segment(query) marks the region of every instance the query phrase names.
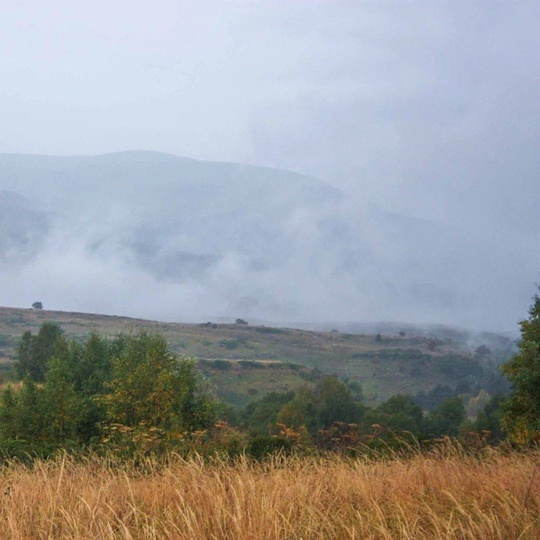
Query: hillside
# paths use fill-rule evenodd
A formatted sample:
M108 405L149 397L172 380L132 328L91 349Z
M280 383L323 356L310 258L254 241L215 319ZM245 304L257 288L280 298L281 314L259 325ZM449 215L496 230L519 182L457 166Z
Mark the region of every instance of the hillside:
M201 324L168 323L113 316L53 311L39 311L11 308L0 308L0 354L4 376L8 375L14 360L17 341L25 330L36 332L43 321L54 321L61 325L68 337L82 338L94 330L111 337L121 332L131 333L143 330L164 334L172 350L181 355L193 356L199 358L199 367L222 398L233 405L243 405L269 391L288 391L308 382L316 381L322 374L336 374L341 378L359 381L368 403L377 403L396 393L416 394L420 390L429 391L439 384L454 388L460 383L475 388L486 387L495 376L497 364L510 350L502 348L474 356L466 343L449 339L409 335L382 335L380 342L375 336L246 325L209 323ZM501 338L501 342L510 347L512 343Z
M0 154L0 278L3 284L2 305L30 305L38 298L46 306L69 311L95 312L179 321L204 321L210 318L239 316L274 322L287 321L301 322L397 320L419 323L438 322L476 328L512 330L531 294L525 289L518 294L492 295L494 283L503 283L512 272L496 259L498 246L490 246L469 233L465 238L447 224L392 212L320 180L290 171L232 163L201 161L162 153L135 151L92 156L57 156ZM531 283L516 277L512 282Z

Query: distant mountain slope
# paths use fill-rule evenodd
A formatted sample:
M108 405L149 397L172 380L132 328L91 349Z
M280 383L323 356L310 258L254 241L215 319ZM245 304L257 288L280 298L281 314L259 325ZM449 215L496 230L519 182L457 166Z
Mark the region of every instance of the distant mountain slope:
M506 300L504 314L497 308L502 300L491 291L516 270L511 246L488 244L431 222L370 207L319 180L288 171L228 163L201 161L153 152L125 152L97 156L70 157L0 154L0 280L5 284L0 301L12 305L29 305L37 299L58 309L128 314L165 320L203 321L209 317L246 317L272 321L353 321L402 320L414 323L454 323L465 327L491 328L504 317L509 330L523 311L519 298Z
M164 154L145 152L127 152L102 156L70 157L0 155L0 187L28 198L36 206L47 211L54 211L60 218L51 231L42 226L42 234L49 234L51 245L64 245L64 252L82 252L90 257L141 270L160 280L176 282L209 280L230 287L224 280L242 281L242 274L258 275L281 266L293 257L298 257L297 246L303 222L323 219L329 208L343 198L343 194L323 182L291 172L229 163L202 162ZM332 242L336 232L329 226L323 236L311 239L320 244ZM12 223L12 230L20 230L21 247L25 241L24 232L28 223Z
M60 324L69 337L81 338L96 330L104 335L113 336L121 332L137 332L143 330L162 333L176 353L200 358L199 367L215 386L219 395L236 405L243 405L268 391L284 391L315 381L324 374L336 374L342 378L360 382L368 403L377 403L397 393L415 394L421 390L428 392L438 385L446 385L455 391L458 384L476 394L481 387L491 390L497 371L496 364L510 353L511 342L502 338L488 342L492 349L475 356L469 342L449 339L439 339L411 334L402 335L386 334L379 340L373 335L360 335L234 324L191 324L165 323L121 317L53 311L39 311L8 308L0 308L0 368L6 372L13 364L16 344L23 332L30 329L35 333L44 321L54 321Z
M44 237L48 234L52 216L45 212L35 208L28 199L9 191L0 191L0 264L20 262L36 254L43 242Z

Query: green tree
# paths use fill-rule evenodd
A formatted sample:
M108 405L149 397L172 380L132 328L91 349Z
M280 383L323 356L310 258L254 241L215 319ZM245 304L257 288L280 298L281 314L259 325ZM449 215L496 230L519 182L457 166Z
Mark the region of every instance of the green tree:
M279 412L276 418L276 423L280 423L292 428L298 429L304 426L312 432L316 430L316 403L317 399L314 392L305 385L297 390L293 399L284 405Z
M16 439L18 432L18 428L17 399L17 395L14 391L12 386L10 385L3 389L0 405L0 432L3 439Z
M43 382L45 378L45 374L48 362L55 352L57 347L62 339L62 330L58 324L50 322L46 322L42 324L37 335L33 336L31 332L27 331L23 335L17 351L17 360L15 367L18 376L21 379L28 375L33 380L37 382Z
M424 424L422 411L418 405L416 405L410 396L403 394L398 394L393 396L387 401L378 407L378 412L382 413L382 416L377 423L386 425L393 430L404 430L412 432L416 435L423 432Z
M43 442L45 438L45 419L42 413L43 396L43 392L30 377L26 377L23 381L22 387L17 394L16 399L17 404L14 417L15 437L33 443Z
M77 391L86 396L90 396L105 393L105 383L110 379L111 373L111 349L112 345L98 334L93 332L84 343L81 347L77 342L72 342L70 348L70 352L74 383Z
M497 442L505 438L502 429L503 405L506 399L504 395L500 394L495 394L485 406L484 410L478 414L476 421L472 424L472 429L477 432L485 431L489 431L489 440L492 442Z
M430 412L426 420L429 435L434 436L441 436L445 435L452 436L457 436L459 431L460 426L466 417L465 407L461 398L457 396L444 400L437 408Z
M33 341L34 337L30 331L23 332L23 334L19 343L17 351L17 360L15 364L15 370L19 379L23 379L25 375L29 374L33 371L32 360Z
M348 387L336 377L326 377L320 381L315 390L317 402L315 411L318 427L323 428L327 428L337 421L349 423L359 422L363 415L364 410L362 405L354 400Z
M250 434L255 435L268 435L275 428L278 414L285 404L292 400L295 395L291 392L269 392L259 399L249 404L242 413L241 418L241 425L249 430Z
M503 420L504 428L514 442L528 444L540 438L540 297L536 294L529 310L529 318L520 322L521 334L518 353L502 366L505 374L512 383L513 387L511 396L506 404Z
M45 418L46 434L47 442L60 444L68 440L78 439L78 428L79 424L85 416L85 402L82 396L76 392L68 365L65 359L54 357L50 360L46 376L46 381L43 387L41 405L39 413Z
M166 340L161 336L142 333L136 336L126 339L119 355L112 359L112 374L110 382L106 384L108 391L100 400L104 404L106 421L128 427L144 426L161 429L165 431L191 431L207 427L213 421L214 407L209 397L201 393L193 360L179 360L168 351Z

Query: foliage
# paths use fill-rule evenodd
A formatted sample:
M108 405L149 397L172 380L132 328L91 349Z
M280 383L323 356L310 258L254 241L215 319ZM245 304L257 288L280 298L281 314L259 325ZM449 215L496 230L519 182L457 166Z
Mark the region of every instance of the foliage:
M184 435L212 426L218 408L196 373L193 360L179 360L169 352L165 340L161 336L142 333L135 336L121 336L109 342L94 332L82 343L65 340L59 327L45 322L36 337L27 332L20 342L18 372L25 375L19 388L9 386L3 390L0 409L0 441L2 445L20 448L20 442L33 451L48 447L82 446L98 441L109 443L111 447L120 442L137 449L163 445L164 440L183 439ZM157 438L160 444L152 445Z
M40 382L44 381L47 364L54 353L59 341L62 339L62 331L59 325L49 322L45 322L41 327L37 335L34 337L30 331L25 332L23 335L17 351L17 361L15 365L15 369L18 376L22 378L28 375L33 381Z
M252 439L249 443L246 449L246 454L255 459L260 460L277 453L287 453L290 449L292 445L290 441L283 437L263 436L259 436Z
M267 394L258 400L248 405L242 413L240 420L240 425L246 429L253 435L268 435L273 429L277 422L278 415L284 406L293 399L294 395L292 392L272 392Z
M100 400L105 408L105 417L107 422L130 427L145 425L168 431L191 431L207 427L214 420L214 411L211 403L206 395L200 393L194 361L185 359L179 360L169 352L164 337L142 333L127 341L123 350L119 355L113 358L111 380L106 385L108 391Z
M414 402L410 396L406 395L395 395L378 407L378 412L382 414L376 423L384 425L395 431L408 431L417 434L423 433L424 429L424 420L422 410Z
M427 434L433 437L448 436L458 436L460 426L466 417L465 411L465 407L461 398L457 396L445 400L440 404L438 408L430 412L426 420L427 426Z
M540 438L540 301L540 297L536 295L529 310L529 318L521 322L521 339L519 343L519 352L503 365L503 371L513 385L512 394L506 405L506 410L503 421L505 428L512 440L518 443L528 444Z
M475 421L472 425L472 429L478 433L484 433L488 436L488 440L493 443L499 442L504 439L504 433L502 429L503 407L506 397L502 394L495 394L485 406L483 411L479 413Z
M112 451L124 458L164 453L173 450L183 455L198 451L210 456L223 451L230 456L242 453L260 459L277 451L314 449L356 453L365 451L384 452L410 447L428 437L458 436L478 440L500 440L501 399L489 401L474 423L466 421L463 399L468 399L478 410L486 400L471 400L472 387L463 379L454 390L439 386L429 393L413 399L406 394L396 395L374 408L364 405L362 387L357 379L340 380L337 376L326 376L322 373L293 392L276 392L265 395L240 411L215 400L198 373L193 359L178 358L171 353L164 337L143 332L136 335L121 335L111 340L92 332L85 340L67 340L59 326L45 322L36 336L25 332L19 345L17 369L22 381L15 386L5 387L0 398L0 449L15 456L33 455L48 456L57 449L81 449L89 447L106 453ZM234 375L254 363L264 371L267 364L247 360L232 362L207 360L205 364ZM401 354L422 362L425 354L419 350L377 350L377 358L392 362ZM424 416L419 397L429 405L430 413Z

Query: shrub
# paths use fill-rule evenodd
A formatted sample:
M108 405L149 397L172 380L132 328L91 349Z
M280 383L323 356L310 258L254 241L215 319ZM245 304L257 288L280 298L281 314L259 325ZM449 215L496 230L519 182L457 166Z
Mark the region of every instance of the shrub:
M251 457L257 460L261 460L277 453L289 453L292 443L284 437L258 436L251 440L246 449L246 454Z

